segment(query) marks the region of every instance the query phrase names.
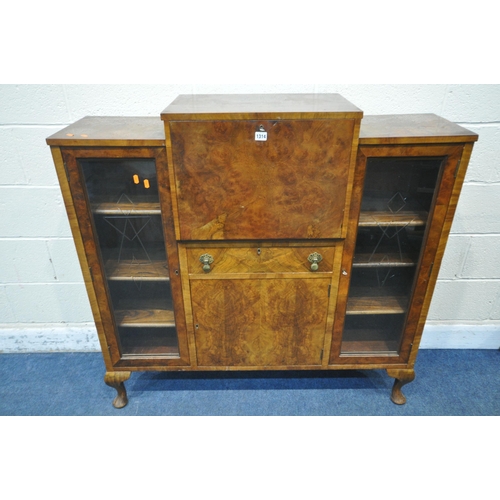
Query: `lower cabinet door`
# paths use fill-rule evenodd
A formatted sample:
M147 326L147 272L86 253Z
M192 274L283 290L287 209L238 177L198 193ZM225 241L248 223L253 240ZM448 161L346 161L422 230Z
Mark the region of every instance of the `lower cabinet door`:
M293 278L283 279L203 279L191 281L191 292L198 366L273 366L320 365L322 360L329 301L329 288L331 277L312 279Z

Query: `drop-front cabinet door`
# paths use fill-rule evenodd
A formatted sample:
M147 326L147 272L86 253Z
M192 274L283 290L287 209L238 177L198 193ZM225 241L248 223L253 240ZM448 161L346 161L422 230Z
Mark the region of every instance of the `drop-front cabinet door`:
M285 120L171 121L169 125L175 178L175 192L178 214L180 240L320 239L341 237L354 132L356 121L351 119L331 120ZM257 139L261 133L265 140Z

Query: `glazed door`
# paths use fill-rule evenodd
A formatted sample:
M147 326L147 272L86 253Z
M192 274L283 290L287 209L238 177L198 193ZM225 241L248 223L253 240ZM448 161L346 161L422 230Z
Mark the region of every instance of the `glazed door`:
M360 147L358 168L365 168L365 173L357 232L351 263L344 261L346 269L351 264L347 297L341 307L345 314L337 316L332 357L335 363L355 363L357 358L366 362L367 355L375 362L406 362L419 321L430 273L433 267L438 244L451 195L457 168L463 148L459 146L443 146L406 148L396 146L392 147Z
M175 181L174 194L179 225L177 237L182 241L195 240L314 239L343 237L342 224L344 219L355 125L355 120L340 119L336 120L228 121L170 122L170 139Z
M184 317L174 308L173 291L180 287L180 281L175 274L169 272L169 267L178 268L175 246L168 238L166 247L164 233L174 231L164 225L160 203L159 179L165 166L165 154L162 148L89 150L63 150L63 156L68 173L71 189L98 300L105 335L114 363L123 366L162 361L171 364L185 364L188 358L186 340L182 336ZM181 321L180 338L176 319Z
M263 366L321 365L325 334L329 299L328 294L329 278L309 280L293 279L194 280L191 284L191 289L194 317L197 360L199 366Z

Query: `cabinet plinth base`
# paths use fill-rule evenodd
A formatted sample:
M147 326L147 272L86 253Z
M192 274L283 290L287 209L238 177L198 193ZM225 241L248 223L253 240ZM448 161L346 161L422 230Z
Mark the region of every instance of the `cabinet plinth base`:
M402 387L406 384L412 382L415 378L415 371L412 369L387 369L387 373L390 377L395 378L395 381L392 390L391 397L391 401L396 404L401 405L406 403L406 398L401 391Z
M113 406L118 409L125 407L128 403L127 393L124 384L124 382L130 378L131 372L106 372L104 379L105 383L116 390L118 394L113 401Z

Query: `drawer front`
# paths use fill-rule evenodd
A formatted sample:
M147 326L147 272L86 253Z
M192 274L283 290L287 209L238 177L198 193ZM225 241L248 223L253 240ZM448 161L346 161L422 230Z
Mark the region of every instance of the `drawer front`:
M333 266L335 249L335 245L325 246L260 246L256 245L220 247L207 246L193 247L187 249L187 257L189 274L234 274L257 273L321 273L333 271ZM204 271L203 265L209 265L211 270ZM314 272L315 264L318 266Z
M170 133L175 181L173 193L176 200L179 236L180 240L332 239L341 237L343 220L346 207L355 120L338 119L334 120L230 121L170 122ZM261 127L267 132L266 140L255 140Z

